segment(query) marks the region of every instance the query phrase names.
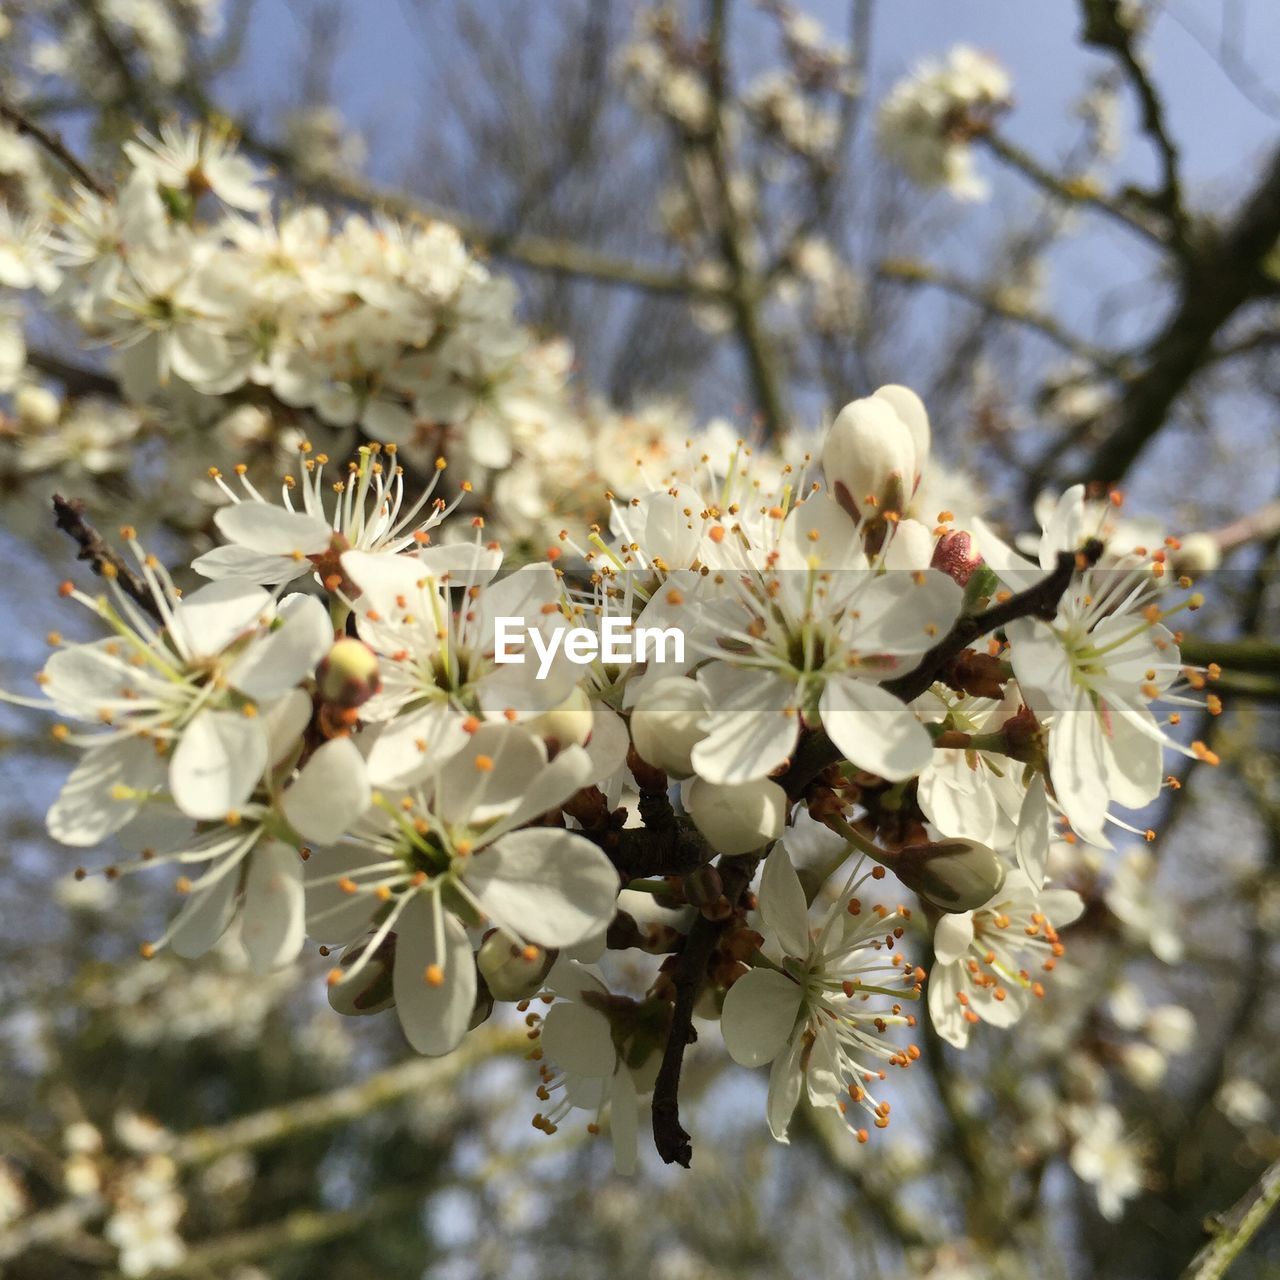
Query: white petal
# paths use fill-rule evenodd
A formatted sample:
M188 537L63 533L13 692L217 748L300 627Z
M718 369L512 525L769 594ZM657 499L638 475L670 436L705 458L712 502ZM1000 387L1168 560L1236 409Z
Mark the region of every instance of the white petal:
M163 772L152 742L137 738L123 738L89 750L71 772L46 816L47 829L54 839L73 848L94 846L127 824L138 811L144 793L163 779ZM140 792L136 798L118 798L112 793L118 784Z
M307 933L318 942L330 944L347 943L363 933L382 906L371 894L347 894L338 886L337 877L344 875L357 875L360 869L384 860L381 855L344 845L313 849L303 868L306 888Z
M440 817L447 823L469 822L474 825L507 815L533 793L535 781L546 766L546 747L535 735L519 726L499 722L483 725L472 735L462 749L451 756L439 773L436 788L436 802Z
M329 740L311 756L297 778L283 793L281 807L285 817L296 832L306 840L329 844L340 838L369 807L371 793L364 759L351 737Z
M615 915L619 876L603 852L584 837L561 829L537 828L513 832L473 854L465 872L466 883L493 920L517 935L546 947L573 946L609 923Z
M274 614L274 604L269 594L257 585L239 580L227 580L207 583L174 605L174 637L188 655L215 656L241 635L258 627L263 619L269 620Z
M785 1053L781 1053L774 1058L769 1079L767 1102L767 1120L772 1136L780 1143L789 1143L788 1131L790 1121L800 1097L804 1076L800 1063L803 1046L803 1040L798 1037Z
M781 1052L794 1028L803 993L798 983L776 970L759 968L750 970L735 982L725 997L721 1020L721 1029L730 1058L741 1065L754 1068L772 1060Z
M1043 779L1037 776L1030 785L1020 811L1014 848L1017 864L1035 888L1040 888L1044 882L1051 832L1050 817Z
M699 776L711 783L741 783L766 776L786 760L794 748L799 724L795 701L796 685L770 673L735 668L725 663L713 662L697 676L708 690L712 709L706 737L692 750L691 760Z
M438 941L430 894L419 893L398 918L393 990L400 1022L409 1042L418 1052L436 1057L448 1053L460 1043L468 1028L476 996L476 971L471 947L462 924L446 910L443 914L444 937ZM429 965L442 964L445 981L437 987L425 979Z
M926 986L930 1019L939 1036L961 1050L968 1045L971 1024L965 1016L965 1006L957 999L963 984L963 966L957 963L936 963L930 970Z
M1087 690L1077 688L1070 706L1062 711L1050 728L1048 751L1049 772L1056 798L1078 835L1089 843L1106 849L1111 846L1103 831L1108 801L1107 754L1100 720Z
M268 737L268 759L271 766L278 765L299 745L302 735L311 719L313 711L311 695L305 689L293 689L283 697L272 702L262 711L261 720Z
M327 610L316 597L294 594L282 601L279 612L282 622L263 636L254 640L228 672L228 682L248 697L267 700L281 696L313 673L317 665L333 645L334 634Z
M639 1105L634 1082L628 1069L623 1065L615 1074L610 1097L610 1121L615 1172L621 1176L631 1176L635 1171L638 1154L638 1119Z
M189 959L198 958L207 952L224 933L235 913L238 878L237 873L229 873L221 877L206 889L192 894L179 913L172 927L170 949L178 956Z
M266 769L268 753L267 735L260 721L234 711L205 711L198 714L184 730L170 763L169 780L174 802L187 816L198 819L217 819L244 806Z
M246 501L221 508L214 515L215 524L228 542L246 550L273 557L291 557L295 551L305 555L322 553L330 544L334 531L324 519L301 512L289 511L266 502Z
M759 894L761 915L767 928L773 932L786 955L797 957L808 956L810 945L807 904L802 884L781 842L776 844L764 863Z
M822 727L851 764L891 781L900 781L920 773L930 762L933 748L929 735L910 710L897 698L870 682L847 676L837 676L826 681L820 701Z
M965 955L975 936L972 912L953 914L943 914L936 927L934 937L934 950L936 962L941 965L946 965L958 960Z
M548 1057L564 1069L585 1077L612 1078L617 1066L617 1055L607 1018L600 1012L584 1004L572 1001L561 1001L552 1005L543 1024L541 1046Z
M251 855L245 882L241 921L241 938L253 972L262 974L294 960L301 950L305 933L303 862L297 851L278 841L269 841L258 846Z
M300 562L291 557L258 553L236 544L214 548L198 557L192 563L192 568L201 575L212 580L239 578L259 585L270 586L289 581L311 570L313 566L308 560Z
M403 786L423 778L440 767L467 744L468 737L459 714L448 701L437 701L397 716L379 727L369 752L368 767L370 780L376 786L387 787Z

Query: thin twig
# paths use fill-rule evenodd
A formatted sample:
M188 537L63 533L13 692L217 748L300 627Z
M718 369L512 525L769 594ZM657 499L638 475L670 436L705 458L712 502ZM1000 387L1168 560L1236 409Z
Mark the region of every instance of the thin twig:
M82 185L100 197L106 198L109 189L94 176L63 142L59 134L45 128L10 103L0 100L0 117L8 121L19 133L29 137L51 156Z
M97 575L116 582L129 598L162 626L164 621L154 597L144 581L105 540L85 516L85 504L80 500L69 500L55 493L52 498L56 527L70 536L80 548L77 559L89 562Z
M1183 1273L1183 1280L1220 1280L1254 1237L1280 1202L1280 1159L1269 1166L1256 1183L1216 1224L1214 1237L1195 1257Z

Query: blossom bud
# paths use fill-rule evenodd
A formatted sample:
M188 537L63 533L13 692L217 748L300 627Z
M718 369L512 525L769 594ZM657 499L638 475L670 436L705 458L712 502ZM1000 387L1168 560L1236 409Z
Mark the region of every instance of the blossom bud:
M1121 1063L1126 1074L1139 1088L1152 1089L1159 1085L1167 1073L1168 1063L1165 1054L1156 1046L1140 1042L1125 1045L1121 1052Z
M1187 535L1180 540L1180 545L1170 554L1171 568L1179 575L1184 574L1194 578L1217 569L1221 562L1221 552L1218 542L1211 534L1200 532Z
M529 998L538 992L554 958L545 949L532 945L522 946L504 931L495 929L487 934L477 953L477 966L492 996L500 1001L516 1001Z
M782 835L787 809L786 794L778 784L765 778L738 784L713 784L696 777L688 786L685 796L685 805L696 827L712 847L722 854L735 855L759 850Z
M968 839L956 838L903 848L892 866L894 872L902 882L919 896L944 912L959 913L980 908L999 892L1005 880L1005 865L991 848Z
M686 876L683 882L683 888L686 900L692 905L700 908L710 906L716 902L723 895L723 884L721 876L715 867L707 865L697 869Z
M589 696L581 686L576 686L564 702L527 722L529 728L544 739L553 752L572 745L585 746L592 734L593 716Z
M381 684L376 653L360 640L348 636L337 640L317 669L318 688L321 699L331 705L352 708L358 707L379 691Z
M671 676L658 680L644 690L631 714L630 723L631 735L636 751L644 761L679 779L687 778L694 772L690 754L705 735L704 722L710 710L708 692L694 679L683 676Z
M886 387L869 397L853 401L841 410L828 432L822 448L821 462L827 484L834 497L855 516L870 518L877 513L902 512L918 483L928 445L928 424L922 403L904 388Z
M14 396L14 406L17 416L24 426L45 429L55 426L60 416L61 406L58 397L46 387L33 384L24 384L17 389Z
M349 979L345 976L362 957L375 935L371 932L347 946L331 976L327 991L330 1005L338 1013L349 1016L367 1015L379 1012L394 1005L392 978L395 949L395 933L390 934L368 958L357 973Z
M974 549L970 535L963 531L952 531L943 535L934 548L931 566L947 574L961 587L967 586L975 571L984 564L983 558Z

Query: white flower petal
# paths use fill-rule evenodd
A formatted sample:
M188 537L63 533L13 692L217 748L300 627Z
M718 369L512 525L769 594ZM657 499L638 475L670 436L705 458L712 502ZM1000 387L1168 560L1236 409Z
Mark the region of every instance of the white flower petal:
M170 949L181 958L194 959L205 954L222 936L235 914L238 879L236 873L227 873L203 890L193 892L175 920L170 937Z
M900 781L920 773L930 762L933 748L929 735L908 707L890 693L869 682L849 676L837 676L826 680L820 701L820 711L823 729L851 763L890 781Z
M944 914L940 919L935 929L934 940L934 951L937 964L947 965L960 959L966 953L974 938L973 912L951 914Z
M548 1011L542 1028L541 1045L546 1055L565 1070L584 1077L613 1078L617 1065L617 1053L612 1039L609 1021L601 1012L577 1001L558 1001Z
M1043 779L1037 775L1030 785L1020 811L1014 847L1017 864L1034 887L1038 889L1043 886L1051 834L1050 816Z
M443 912L444 937L438 940L435 919L429 894L420 892L399 916L392 988L400 1021L409 1043L420 1053L438 1057L448 1053L460 1043L468 1029L476 994L476 971L470 942L461 923L447 911ZM443 983L434 986L427 978L428 967L439 964L443 970Z
M807 957L810 947L807 902L799 877L780 841L766 858L762 873L759 896L761 916L767 928L773 932L786 955L797 957Z
M573 946L609 923L614 916L619 885L618 874L603 852L584 837L561 829L537 828L513 832L472 855L465 872L466 884L492 919L514 934L546 947Z
M227 673L228 682L248 697L267 700L281 696L313 673L317 665L333 645L334 631L325 606L315 597L295 594L283 599L279 609L280 624L253 642Z
M351 737L341 737L326 742L311 756L295 781L284 792L280 805L285 817L296 832L306 840L328 844L340 838L369 807L371 792L364 759Z
M771 1133L775 1140L784 1144L789 1143L788 1131L790 1121L800 1097L805 1076L799 1062L803 1049L803 1040L798 1036L785 1053L778 1054L773 1060L769 1078L767 1101L767 1122Z
M740 1065L754 1068L772 1060L781 1052L794 1028L803 993L799 984L782 973L769 969L759 968L750 970L735 982L725 997L721 1020L721 1029L729 1056Z
M61 843L75 847L91 847L125 826L137 814L146 791L162 782L163 770L152 742L138 738L122 738L88 750L68 777L47 815L46 824L50 835ZM132 794L121 798L113 791L118 785L128 788Z
M262 974L293 961L302 949L305 933L303 863L298 851L278 841L268 841L258 846L251 855L245 880L241 922L241 938L253 972Z
M236 579L207 583L174 605L174 638L187 654L194 656L216 656L237 638L274 616L275 606L269 594L256 584Z
M192 569L210 580L237 578L261 585L270 586L289 581L312 569L310 561L299 562L292 557L259 553L238 545L229 545L215 548L197 557L192 563Z
M206 710L198 714L184 730L170 763L169 780L174 802L189 817L209 820L223 818L228 812L242 808L264 773L268 762L268 736L259 720L236 712Z
M638 1155L638 1121L639 1105L635 1084L628 1069L623 1065L615 1074L610 1095L610 1122L615 1172L621 1176L631 1176L635 1171Z
M699 777L716 784L739 783L767 776L788 758L795 745L799 725L794 684L773 674L733 667L716 661L699 673L698 679L708 690L711 709L707 735L693 750L690 757Z
M263 556L292 558L296 551L304 556L323 552L330 544L334 530L324 519L301 512L289 511L266 502L246 501L223 507L215 513L214 522L227 541L237 547Z

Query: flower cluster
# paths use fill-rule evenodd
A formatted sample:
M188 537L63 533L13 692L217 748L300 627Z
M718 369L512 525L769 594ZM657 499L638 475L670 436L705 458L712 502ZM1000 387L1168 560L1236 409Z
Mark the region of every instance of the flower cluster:
M353 431L398 446L429 464L442 447L477 470L505 468L516 450L570 414L564 388L570 362L563 344L541 344L514 318L515 290L468 252L455 228L441 222L399 223L386 218L334 217L317 205L295 205L275 215L265 174L217 127L172 124L123 144L128 169L116 193L101 195L79 186L65 203L32 200L36 211L19 215L0 207L0 285L43 292L80 326L89 342L104 349L132 408L158 408L171 433L175 422L204 428L241 411L266 412L282 424ZM121 429L105 425L72 454L94 473L120 465L110 446L122 438ZM54 464L40 430L18 432L19 471Z
M926 59L892 89L880 107L879 126L882 148L919 186L943 187L960 200L984 200L988 194L988 184L975 172L971 140L989 128L995 114L1009 105L1012 85L1005 70L989 56L964 45L951 49L944 60Z
M768 1126L781 1142L800 1097L840 1113L861 1141L890 1122L884 1080L920 1057L907 1033L925 1012L941 1037L963 1048L979 1023L1008 1028L1043 994L1083 906L1070 851L1109 848L1109 833L1161 794L1166 750L1211 757L1175 731L1182 706L1218 706L1206 673L1183 665L1170 619L1199 601L1178 594L1169 565L1177 545L1105 547L1099 537L1115 513L1073 488L1054 504L1030 561L976 516L924 515L932 473L929 414L913 391L890 385L842 409L812 455L753 450L718 433L678 446L666 436L624 476L633 497L601 494L598 521L566 520L550 547L523 558L466 505L468 485L446 496L443 457L414 496L396 442L364 445L334 480L327 458L306 444L277 501L249 481L215 472L217 544L190 566L204 583L183 588L128 527L119 531L130 557L99 556L105 589L95 597L66 582L61 594L96 616L103 637L56 647L37 679L58 738L82 753L47 817L51 836L79 849L114 840L127 854L110 873L169 866L183 904L163 936L143 948L199 956L232 932L260 974L294 960L310 937L328 954L330 1003L345 1014L394 1010L409 1042L423 1054L447 1054L501 1003L525 1012L538 1065L536 1126L551 1133L574 1108L611 1120L620 1168L634 1163L638 1106L687 1034L691 991L739 1064L770 1067ZM182 303L132 344L132 358L192 375L209 336ZM373 230L298 216L305 243L346 256ZM204 182L252 201L253 176L229 156L197 151ZM437 281L446 233L428 228L405 258L388 235L384 255ZM644 992L619 989L618 951L668 955ZM93 308L138 277L132 254L103 294L81 274L76 297ZM154 147L141 162L142 207L170 186ZM361 414L392 403L368 381L345 404ZM326 358L299 342L262 367ZM1074 1159L1086 1178L1105 1155L1082 1139ZM644 630L658 642L618 655L612 641ZM484 285L459 252L453 286ZM347 298L367 328L377 303ZM286 315L295 275L274 294ZM239 349L221 333L218 359Z

